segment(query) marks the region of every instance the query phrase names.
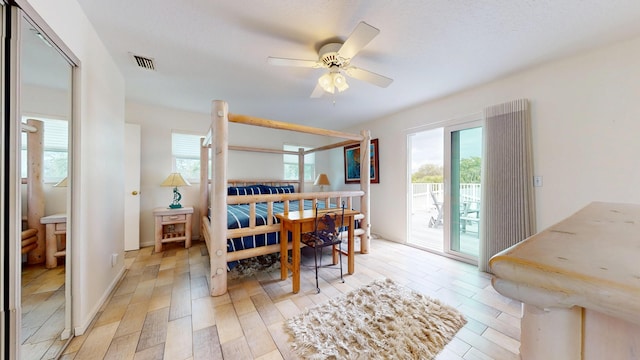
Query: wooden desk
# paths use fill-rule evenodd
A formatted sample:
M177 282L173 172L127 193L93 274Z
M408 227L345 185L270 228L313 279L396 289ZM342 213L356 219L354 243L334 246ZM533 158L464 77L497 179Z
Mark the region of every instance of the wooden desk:
M293 211L286 214L281 213L275 215L279 220L281 224L280 236L281 252L281 279L284 280L288 277L288 270L292 270L292 281L293 293L298 293L300 288L300 251L301 245L300 241L302 233L314 231L316 215L314 210L305 210L303 211ZM348 273L353 275L355 266L354 253L355 253L354 240L355 215L360 213L354 210L345 209L344 214L344 220L348 227ZM288 233L292 232L292 263L288 262ZM318 210L319 216L327 212L342 211L334 208L332 209L324 209ZM333 256L333 263L337 264L337 255L334 251Z
M173 209L162 207L153 209L153 214L155 218L155 252L162 252L162 244L168 242L181 241L185 241L185 248L191 247L192 233L192 222L193 206L187 206L181 208Z
M45 267L49 269L57 267L57 258L66 255L66 214L63 213L42 217L39 222L46 225L45 232Z

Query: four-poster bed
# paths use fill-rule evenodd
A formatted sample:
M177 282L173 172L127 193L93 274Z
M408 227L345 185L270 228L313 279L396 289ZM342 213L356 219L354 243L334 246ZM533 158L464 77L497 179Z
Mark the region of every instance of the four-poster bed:
M210 257L210 294L217 297L227 292L227 262L273 253L281 252L278 237L280 226L274 214L313 208L316 203L321 207L336 207L344 200L348 208L354 208L353 198L360 198L358 219L361 225L355 234L360 237L360 253L368 253L370 233L369 213L370 133L364 130L359 135L228 113L228 103L215 99L212 103L212 122L209 136L203 140L201 152L201 196L200 201L201 229ZM308 150L301 149L297 154L299 161L299 181L267 180L228 180L227 175L228 151L245 151L280 154L292 153L282 150L232 146L228 143L228 126L229 122L338 138L344 141ZM360 142L361 175L360 191L304 192L304 154L338 148ZM228 209L240 207L248 215L245 220L238 220L235 215L226 215ZM255 246L244 246L251 240Z

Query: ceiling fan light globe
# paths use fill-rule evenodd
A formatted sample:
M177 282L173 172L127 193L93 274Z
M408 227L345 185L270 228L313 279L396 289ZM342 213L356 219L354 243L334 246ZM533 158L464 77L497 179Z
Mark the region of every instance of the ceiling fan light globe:
M339 86L336 86L339 92L342 92L348 89L349 87L349 85L345 82Z
M318 80L319 85L323 88L323 90L330 93L334 93L334 86L333 81L332 74L327 73L327 74L322 75Z
M343 75L339 73L335 73L334 75L333 73L333 82L335 86L338 90L339 92L343 92L349 88L349 86L347 83L346 79Z

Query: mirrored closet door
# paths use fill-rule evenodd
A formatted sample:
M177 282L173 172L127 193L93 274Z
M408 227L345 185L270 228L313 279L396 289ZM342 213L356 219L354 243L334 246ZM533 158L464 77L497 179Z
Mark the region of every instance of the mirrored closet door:
M18 61L19 75L18 110L21 132L17 149L20 153L19 175L21 179L19 202L21 213L21 259L20 270L21 300L20 359L52 359L62 350L71 334L70 289L70 259L71 239L67 233L70 210L70 180L71 158L70 146L72 122L72 65L63 54L49 35L36 22L22 12L18 10Z

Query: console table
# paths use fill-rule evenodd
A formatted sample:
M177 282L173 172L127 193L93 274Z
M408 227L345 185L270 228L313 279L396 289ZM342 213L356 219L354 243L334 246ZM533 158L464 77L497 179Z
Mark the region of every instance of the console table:
M489 262L494 275L493 286L499 293L524 303L521 325L521 358L525 360L536 359L586 360L591 359L631 359L640 354L640 224L640 205L594 202L557 224L495 255Z
M155 252L162 252L162 243L181 241L185 241L185 248L191 247L192 233L192 222L193 206L187 206L178 209L174 209L163 207L156 208L152 211L155 218Z

